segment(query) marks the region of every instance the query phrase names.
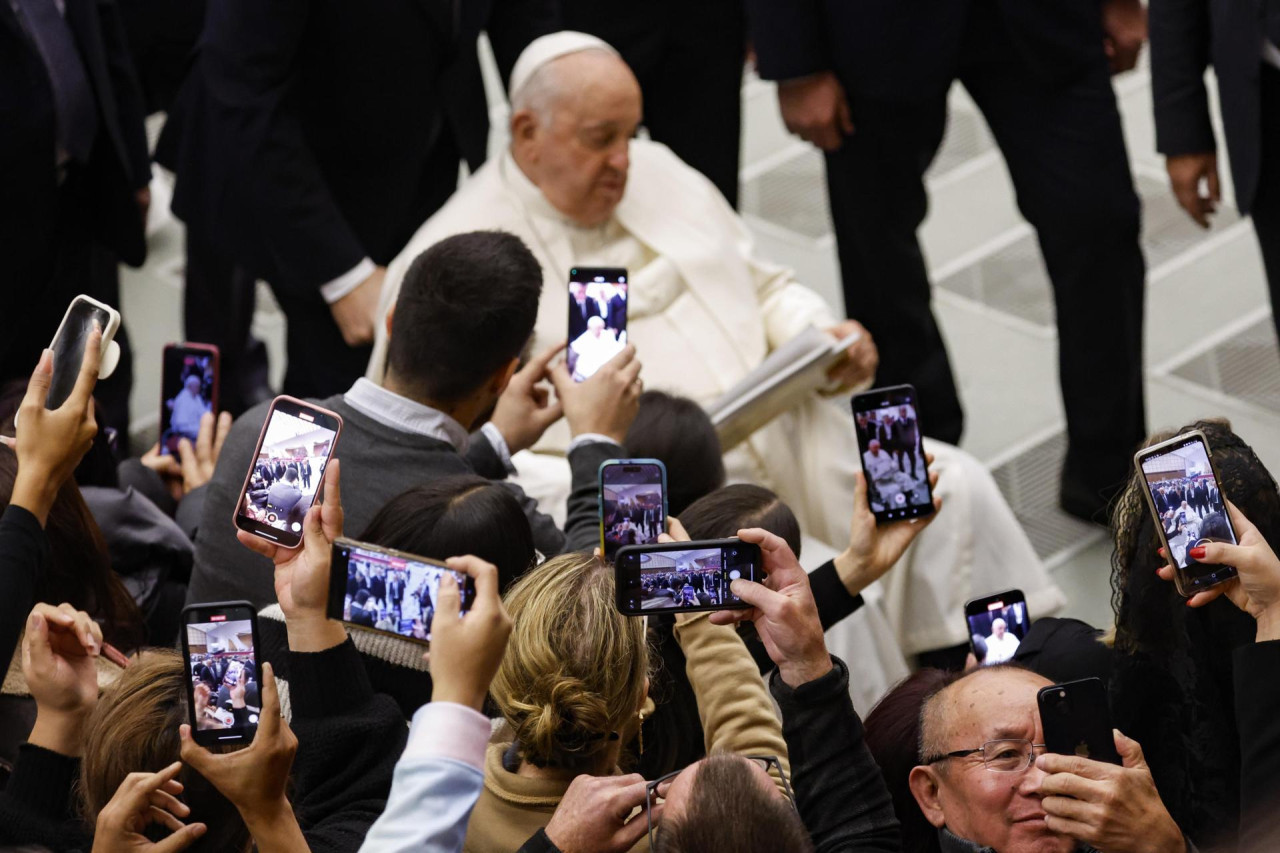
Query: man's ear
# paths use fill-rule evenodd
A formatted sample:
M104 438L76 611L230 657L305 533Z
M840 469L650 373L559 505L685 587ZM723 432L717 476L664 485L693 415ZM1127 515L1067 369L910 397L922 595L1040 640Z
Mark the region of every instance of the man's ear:
M539 127L539 119L533 111L528 109L523 109L514 113L511 117L509 126L512 146L520 149L525 156L536 160L536 152L531 144Z
M496 397L504 393L519 366L519 356L513 358L507 363L493 374L491 383L490 390Z
M391 334L393 323L393 317L395 310L395 304L393 303L386 314L385 321L385 330L389 339Z
M909 776L909 787L920 809L931 825L939 828L945 825L945 816L940 799L940 782L937 771L932 767L920 765L913 768Z

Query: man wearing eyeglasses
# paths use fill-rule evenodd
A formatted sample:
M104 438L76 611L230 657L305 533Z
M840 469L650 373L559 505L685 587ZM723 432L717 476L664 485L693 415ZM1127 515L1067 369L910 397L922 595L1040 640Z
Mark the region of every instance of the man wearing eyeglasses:
M1163 805L1138 743L1117 732L1114 740L1124 766L1073 756L1046 754L1036 699L1037 690L1052 683L1033 672L1006 665L976 670L936 692L925 701L921 717L921 764L910 771L910 788L926 819L939 830L942 853L1083 853L1096 850L1105 853L1184 853L1192 849Z

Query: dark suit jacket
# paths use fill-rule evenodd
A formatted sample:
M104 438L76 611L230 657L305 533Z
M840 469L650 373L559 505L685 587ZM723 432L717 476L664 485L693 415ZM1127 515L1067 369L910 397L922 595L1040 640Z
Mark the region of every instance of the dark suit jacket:
M600 316L599 307L597 301L593 299L586 299L581 306L570 294L568 311L569 315L569 342L575 340L587 330L587 320L593 316ZM584 305L586 310L584 315L583 309Z
M239 263L278 286L304 292L345 273L367 256L380 265L388 263L455 188L460 150L474 163L482 160L488 125L475 51L477 34L487 25L504 76L527 41L555 28L554 0L272 0L223 0L209 5L195 63L173 107L158 157L177 174L173 210L192 228Z
M65 17L77 45L98 106L98 131L85 173L89 186L94 237L131 265L141 265L146 253L143 227L134 196L136 190L149 184L150 171L141 94L131 65L117 7L112 0L68 0ZM0 165L0 247L4 247L6 269L24 287L35 286L26 276L37 274L51 247L56 215L55 119L52 89L41 55L6 1L0 3Z
M956 75L971 0L939 0L927 3L889 0L747 0L748 16L761 78L779 80L834 70L852 96L911 100L942 95ZM1099 60L1103 37L1099 0L998 0L1017 48L1034 73L1048 82L1062 82L1076 78Z
M616 295L609 300L608 316L607 321L609 327L621 332L626 329L627 315L627 303L625 299L620 296Z
M1151 0L1149 7L1153 101L1155 115L1157 151L1168 156L1216 151L1204 78L1205 69L1212 63L1216 74L1225 133L1238 207L1245 214L1251 209L1261 168L1260 105L1261 50L1264 33L1280 45L1280 32L1267 32L1264 13L1270 0Z
M1275 712L1280 705L1280 640L1246 645L1235 649L1233 666L1235 706L1241 757L1241 829L1239 850L1275 850L1280 842L1280 822L1277 818L1277 808L1280 804L1280 716Z

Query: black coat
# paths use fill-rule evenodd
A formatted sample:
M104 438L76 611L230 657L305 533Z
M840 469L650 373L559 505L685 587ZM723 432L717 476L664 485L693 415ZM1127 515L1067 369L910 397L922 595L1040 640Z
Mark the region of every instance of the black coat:
M915 100L944 94L957 73L965 25L973 0L939 0L927 3L886 0L747 0L748 16L761 78L776 80L795 78L823 71L835 71L851 95L893 100ZM1015 44L1036 75L1051 84L1073 80L1096 65L1104 44L1099 0L997 0Z
M553 0L371 0L357 3L346 0L224 0L209 5L193 68L172 109L157 157L177 174L173 209L189 226L248 270L294 292L310 290L351 270L366 256L379 264L387 264L454 189L460 152L475 166L482 160L489 125L474 43L480 31L487 28L505 79L519 52L531 39L556 28Z
M94 236L127 263L140 266L146 255L143 227L134 192L150 183L150 170L141 93L131 65L118 10L113 0L72 0L66 4L66 20L77 45L98 106L98 130L86 169L91 199ZM52 248L56 212L55 119L52 88L40 53L17 19L9 2L0 3L0 194L0 245L5 251L5 273L0 273L0 283L11 273L18 279L34 273Z
M1264 35L1280 45L1280 20L1267 27L1266 2L1231 0L1152 0L1149 7L1153 100L1158 151L1167 156L1216 151L1204 73L1211 63L1215 71L1237 205L1244 214L1251 209L1261 168L1260 90L1261 48Z
M571 294L568 301L569 327L569 342L573 341L586 332L588 318L600 315L599 307L596 300L587 298L580 306Z

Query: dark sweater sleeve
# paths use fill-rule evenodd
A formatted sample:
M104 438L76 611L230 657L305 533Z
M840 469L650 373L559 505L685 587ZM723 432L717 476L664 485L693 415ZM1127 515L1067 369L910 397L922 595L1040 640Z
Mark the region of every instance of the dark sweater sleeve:
M1157 150L1167 156L1212 152L1216 148L1204 75L1208 65L1211 33L1208 0L1152 0L1149 5L1149 31L1151 47L1151 74Z
M602 463L610 459L625 458L626 452L622 446L609 442L598 441L579 445L569 455L568 459L571 469L571 489L567 502L564 552L586 550L598 545L600 540L599 501L599 470Z
M823 677L793 689L784 683L775 670L770 680L771 691L782 712L783 732L791 761L792 784L798 810L813 839L817 853L852 851L859 853L895 853L900 850L900 834L892 803L879 769L865 743L862 724L848 694L849 673L844 662L832 656L833 670Z
M465 457L468 462L478 475L488 479L498 481L507 479L508 472L500 457L490 441L480 430L471 434Z
M863 606L864 600L860 594L851 596L839 577L833 561L828 561L809 574L810 585L819 613L820 621L824 632Z
M8 505L0 519L0 660L11 661L26 619L35 603L35 588L48 563L50 550L45 532L34 515L23 507Z
M546 834L545 828L541 828L521 846L516 853L561 853L560 849L552 842Z
M1280 828L1276 821L1277 808L1280 804L1280 719L1276 709L1280 707L1280 640L1240 646L1234 653L1233 669L1235 704L1241 760L1241 817L1239 849L1243 851L1274 849L1280 840Z
M91 842L75 812L74 786L79 775L81 761L25 742L19 749L18 757L7 785L0 793L0 845L37 845L59 851L89 849Z
M292 775L294 812L311 849L340 853L359 850L370 827L385 808L396 763L404 749L408 731L403 715L394 701L385 695L375 694L353 642L349 639L343 644L319 653L289 653L292 728L299 741Z

